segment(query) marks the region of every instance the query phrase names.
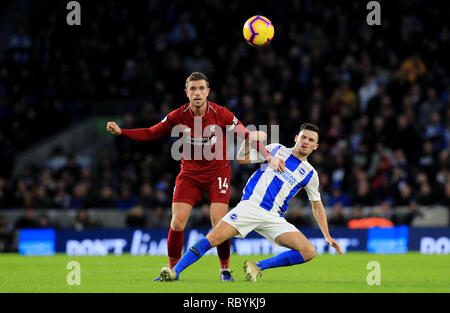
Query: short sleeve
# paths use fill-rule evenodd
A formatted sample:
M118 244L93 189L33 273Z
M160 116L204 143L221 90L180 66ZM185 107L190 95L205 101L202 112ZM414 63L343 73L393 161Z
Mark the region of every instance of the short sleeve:
M166 124L171 127L172 127L180 123L179 112L178 108L177 110L172 111L161 120L162 125L163 124Z
M317 201L321 200L321 198L319 190L319 178L317 173L318 172L314 170L313 176L312 176L310 181L309 182L304 188L308 196L308 199L311 201Z
M225 108L223 108L222 111L222 123L221 127L226 128L227 131L231 131L239 124L239 120L238 119L232 112Z

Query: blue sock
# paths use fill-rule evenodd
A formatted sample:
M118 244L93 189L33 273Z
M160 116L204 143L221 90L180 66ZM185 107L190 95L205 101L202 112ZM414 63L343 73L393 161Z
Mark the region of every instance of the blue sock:
M207 251L211 249L211 247L210 243L206 237L205 237L192 246L183 256L175 266L173 269L177 272L177 278L181 272L186 268L201 258Z
M270 268L281 267L286 266L290 266L303 263L305 262L300 252L295 250L289 250L278 255L261 261L256 264L263 270Z

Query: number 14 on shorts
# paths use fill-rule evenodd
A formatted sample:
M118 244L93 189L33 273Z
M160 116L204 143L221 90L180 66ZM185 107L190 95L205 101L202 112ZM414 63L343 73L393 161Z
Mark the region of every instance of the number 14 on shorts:
M227 178L225 177L224 179L221 177L217 177L220 191L221 194L225 194L227 191L229 186L228 185ZM223 179L223 183L222 180L222 178Z

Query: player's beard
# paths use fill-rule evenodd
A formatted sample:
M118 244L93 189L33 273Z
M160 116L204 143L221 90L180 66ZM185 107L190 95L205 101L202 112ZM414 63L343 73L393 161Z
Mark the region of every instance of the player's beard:
M192 105L194 109L199 111L205 104L206 103L206 99L202 99L201 101L198 101L194 99L191 103L191 105Z

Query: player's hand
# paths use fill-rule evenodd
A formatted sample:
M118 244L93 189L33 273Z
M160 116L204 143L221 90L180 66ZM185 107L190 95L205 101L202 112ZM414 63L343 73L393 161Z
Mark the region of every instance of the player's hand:
M325 238L328 244L337 250L337 252L341 255L343 254L341 249L338 243L337 242L337 241L330 237L331 238Z
M249 141L265 141L267 138L267 134L265 132L261 131L251 131L249 135Z
M108 122L106 126L106 131L113 133L111 134L120 135L122 133L121 128L116 124L118 123L112 122Z
M269 166L270 167L278 171L283 172L285 171L285 162L282 160L278 158L272 156L268 156L270 157L266 160L268 160Z

